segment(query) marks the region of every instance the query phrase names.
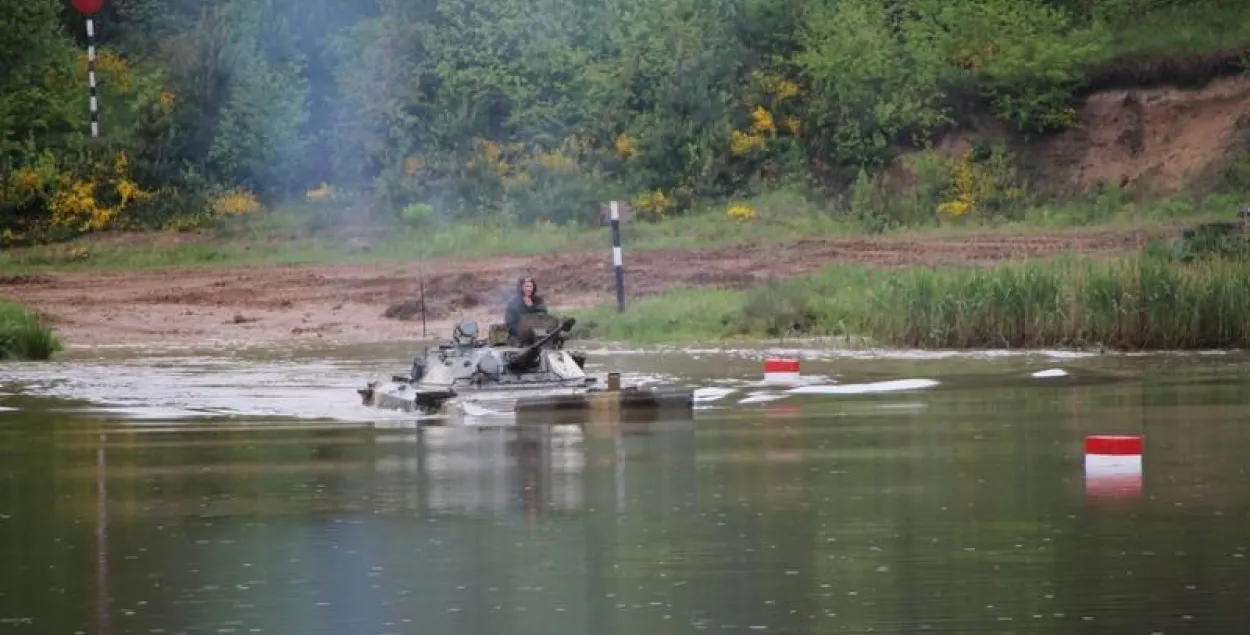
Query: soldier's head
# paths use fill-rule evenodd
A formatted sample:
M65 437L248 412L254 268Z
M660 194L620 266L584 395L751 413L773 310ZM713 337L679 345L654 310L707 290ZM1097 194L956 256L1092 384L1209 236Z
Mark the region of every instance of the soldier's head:
M518 279L517 286L518 295L522 297L528 297L536 296L538 292L538 289L536 281L533 277L527 276Z

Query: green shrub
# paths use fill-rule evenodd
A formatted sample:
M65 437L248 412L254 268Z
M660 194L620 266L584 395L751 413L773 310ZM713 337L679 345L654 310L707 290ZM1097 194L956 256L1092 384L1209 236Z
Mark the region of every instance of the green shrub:
M25 360L47 360L64 347L51 328L45 325L39 317L16 303L0 301L0 360L10 359Z

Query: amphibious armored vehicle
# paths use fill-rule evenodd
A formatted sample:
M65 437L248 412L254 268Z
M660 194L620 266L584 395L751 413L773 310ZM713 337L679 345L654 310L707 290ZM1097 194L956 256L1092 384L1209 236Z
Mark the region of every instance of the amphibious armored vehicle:
M414 360L409 376L396 375L386 382L372 382L358 391L365 406L412 412L422 415L471 415L477 412L516 415L518 423L569 423L571 417L592 418L598 413L611 413L613 417L636 421L639 415L691 416L693 412L693 389L647 389L619 386L619 375L611 373L606 387L585 372L586 354L564 349L566 337L577 321L571 317L562 322L550 315L523 315L519 338L510 338L504 324L492 325L488 339L479 339L477 323L466 319L455 327L450 342L429 348Z

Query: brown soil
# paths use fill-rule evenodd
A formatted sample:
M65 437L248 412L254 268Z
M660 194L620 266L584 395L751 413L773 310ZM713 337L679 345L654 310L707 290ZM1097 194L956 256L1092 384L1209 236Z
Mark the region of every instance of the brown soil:
M951 156L962 154L977 139L1008 142L1042 187L1061 196L1088 191L1099 186L1128 187L1147 193L1172 193L1224 166L1229 152L1250 124L1250 76L1239 76L1214 79L1201 88L1188 89L1171 87L1101 91L1087 96L1077 109L1077 124L1067 131L1033 145L1014 140L1007 126L999 120L977 121L973 128L952 131L935 144L935 150ZM911 174L896 174L905 184Z
M70 343L79 345L166 343L188 344L225 340L243 343L272 343L328 338L338 341L393 341L421 336L418 288L422 266L427 302L427 326L430 337L444 337L455 318L471 317L485 324L501 321L503 306L521 274L535 274L549 303L562 312L580 309L614 298L614 281L609 254L580 254L563 256L450 259L390 264L282 266L112 274L62 273L0 279L0 296L20 301L48 317ZM678 287L700 286L745 287L773 277L809 272L839 261L885 266L978 263L1052 255L1068 250L1090 253L1111 253L1137 247L1152 234L1168 230L1021 235L993 235L919 239L806 240L784 245L763 245L637 252L626 256L626 289L631 299Z
M1085 189L1104 183L1112 185L1134 185L1157 191L1172 191L1178 189L1223 159L1241 119L1250 114L1250 76L1219 79L1198 90L1167 88L1109 91L1091 95L1079 110L1079 127L1053 140L1041 153L1067 165L1067 180L1070 185Z

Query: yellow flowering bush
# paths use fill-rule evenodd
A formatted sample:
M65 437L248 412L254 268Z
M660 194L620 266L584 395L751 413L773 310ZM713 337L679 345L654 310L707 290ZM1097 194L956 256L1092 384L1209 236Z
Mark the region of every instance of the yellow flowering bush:
M781 74L757 69L751 73L749 86L744 97L745 104L750 110L751 124L747 130L734 130L730 132L730 153L735 156L751 155L767 148L770 140L783 134L796 139L800 137L802 131L801 120L798 114L802 104L800 100L803 90L799 84Z
M620 133L615 140L615 148L618 155L623 158L631 158L637 156L637 151L634 144L634 140L626 133Z
M23 167L16 172L15 179L16 186L19 192L25 194L31 194L37 192L42 189L44 181L42 175L33 168Z
M634 198L632 202L635 210L641 211L646 215L656 219L662 219L671 211L675 208L676 204L666 193L660 190L656 190L643 193Z
M772 115L768 110L761 106L757 106L752 113L752 119L753 121L752 130L759 134L770 135L776 132L776 126Z
M977 203L975 177L972 164L969 156L965 155L955 166L952 182L953 198L942 203L938 208L938 213L943 216L954 217L963 216L975 208Z
M1002 149L993 151L985 161L978 161L974 150L970 148L954 162L951 173L950 197L938 206L937 213L942 216L954 218L961 217L971 213L988 211L1017 203L1023 194L1017 183L1015 171L1009 158Z
M260 210L261 206L254 194L244 188L233 188L213 198L210 204L210 208L215 215L222 216L240 216L254 213Z
M777 102L786 101L797 97L801 92L799 85L781 75L757 69L751 72L751 82L756 91Z
M755 209L747 204L737 203L729 206L726 210L726 216L733 220L741 222L745 222L753 220L756 215Z
M750 109L751 125L748 130L731 132L730 147L732 155L746 155L764 149L768 144L768 140L783 133L797 139L802 132L801 121L797 113L802 104L798 100L803 91L799 84L778 73L759 70L751 72L749 87L743 100Z
M99 205L95 197L95 184L65 174L48 203L48 209L52 226L70 228L80 232L102 229L113 219L115 211Z
M6 206L21 207L28 205L37 200L46 197L48 190L58 182L59 171L55 157L50 153L43 153L27 160L26 164L10 172L7 179L0 175L0 186L8 185L5 189L0 189L0 203Z
M71 229L83 233L105 229L119 220L121 212L134 203L151 199L152 193L145 191L129 178L128 160L125 153L118 153L114 158L111 171L106 172L97 165L94 178L84 178L68 173L58 174L55 188L46 201L50 224L54 227ZM117 201L116 205L109 205L99 200L100 192L108 193L109 184Z
M768 138L774 136L777 131L776 125L772 114L762 106L756 106L752 112L752 125L749 132L737 130L732 131L730 135L730 149L732 154L740 156L754 152L765 147Z
M130 92L135 86L135 79L131 68L127 61L120 56L105 49L97 49L95 68L98 78L106 80L111 84L111 88L123 92ZM87 53L83 52L78 57L78 75L85 84L89 59Z
M737 130L731 131L730 142L730 149L732 154L737 155L744 155L763 148L766 142L765 138L761 135L753 134L744 132Z
M498 177L506 177L513 173L515 166L512 161L512 157L523 151L523 145L518 143L503 144L495 140L475 139L476 153L466 163L466 167L473 169L481 169Z

